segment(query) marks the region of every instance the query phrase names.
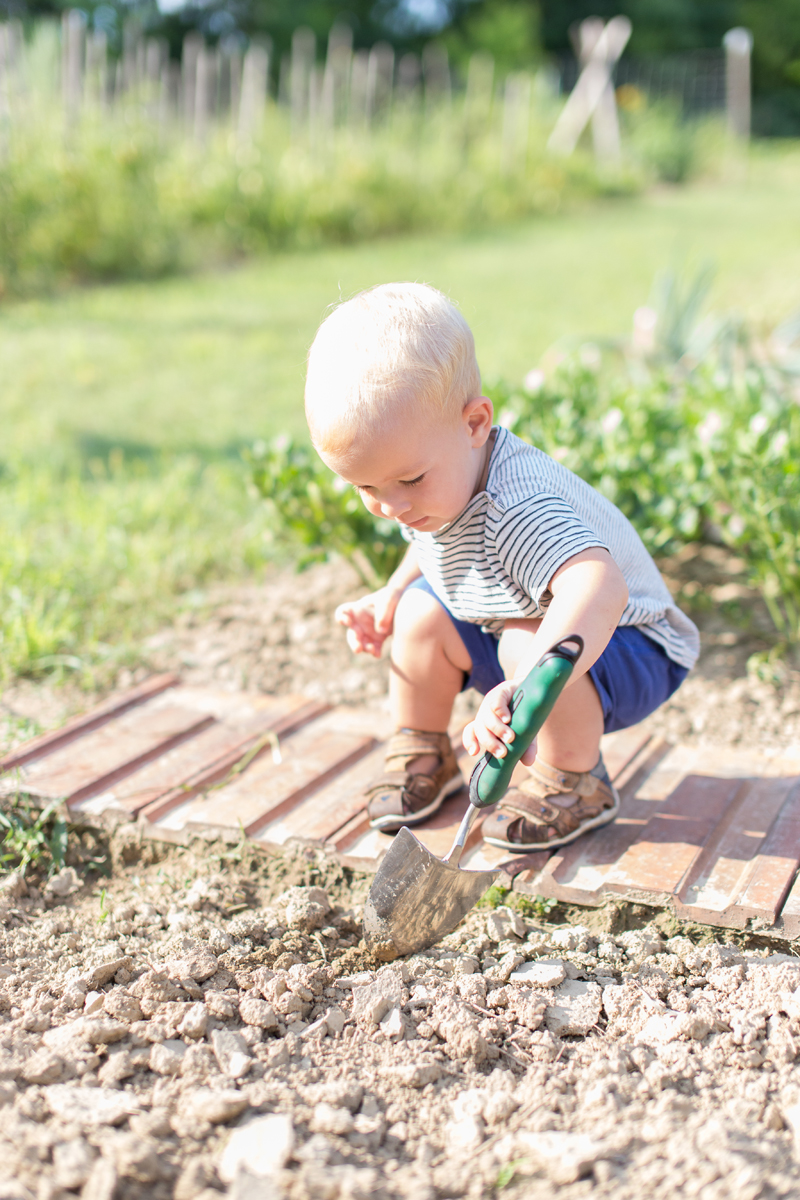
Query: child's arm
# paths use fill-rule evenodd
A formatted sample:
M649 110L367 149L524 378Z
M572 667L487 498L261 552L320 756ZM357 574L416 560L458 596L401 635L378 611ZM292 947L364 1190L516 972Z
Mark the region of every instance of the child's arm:
M414 546L410 544L402 560L384 587L355 601L345 603L336 608L335 617L337 622L347 627L347 642L355 654L365 652L379 658L385 640L392 632L395 609L406 587L421 575Z
M515 735L508 725L510 721L509 700L520 683L548 649L571 634L579 634L584 640L584 650L570 679L569 686L584 674L600 656L607 645L625 609L628 598L628 589L621 572L607 551L598 548L585 551L566 561L554 575L549 586L553 598L541 622L510 622L505 625L507 629L530 630L530 636L524 638L522 652L512 677L486 694L475 720L466 726L463 736L464 745L471 755L486 751L502 758ZM522 762L531 763L535 756L535 743L523 757Z

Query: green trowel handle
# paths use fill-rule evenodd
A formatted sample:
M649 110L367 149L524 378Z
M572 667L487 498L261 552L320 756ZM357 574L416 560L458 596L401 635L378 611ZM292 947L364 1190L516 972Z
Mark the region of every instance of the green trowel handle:
M508 788L513 770L543 725L570 676L584 648L583 639L577 635L572 635L548 650L526 677L511 699L511 728L516 735L504 758L499 759L488 753L484 754L473 771L469 787L469 794L472 805L478 808L489 806L502 798Z

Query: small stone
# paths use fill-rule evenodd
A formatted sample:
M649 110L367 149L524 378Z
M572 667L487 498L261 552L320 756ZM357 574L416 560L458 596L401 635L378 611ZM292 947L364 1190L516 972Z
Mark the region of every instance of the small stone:
M9 900L17 900L22 898L27 895L27 885L24 876L18 872L13 872L0 881L0 895Z
M536 961L523 963L512 972L509 977L509 982L516 983L522 983L533 987L554 988L563 983L566 974L564 963L557 959L541 959Z
M109 1145L108 1149L120 1176L126 1180L131 1179L140 1183L151 1184L171 1176L173 1168L162 1158L159 1148L154 1142L141 1138L137 1133L131 1132L117 1135Z
M96 1159L81 1192L81 1200L112 1200L117 1187L118 1175L114 1163L103 1157Z
M217 973L219 966L218 960L208 947L203 946L191 950L181 957L169 960L164 965L164 969L169 977L173 979L179 979L188 978L199 984L207 980Z
M316 1105L314 1109L310 1126L313 1132L342 1136L346 1136L354 1130L354 1117L346 1107L336 1107L331 1104L323 1102Z
M64 1189L73 1190L82 1186L88 1178L96 1155L83 1138L78 1137L56 1144L53 1149L53 1177L56 1184Z
M597 1023L600 1018L602 1003L602 991L596 983L571 980L565 981L554 990L553 1003L548 1006L545 1015L545 1023L548 1030L557 1036L585 1036Z
M129 1023L141 1020L143 1016L142 1010L138 1000L120 988L107 993L104 998L104 1008L106 1013L113 1018Z
M346 1017L342 1009L337 1006L333 1006L328 1011L325 1018L326 1023L329 1034L334 1035L341 1034L346 1024Z
M191 1115L198 1120L214 1125L223 1124L239 1116L249 1105L247 1097L240 1092L233 1089L219 1090L200 1088L190 1096L188 1108Z
M296 887L288 890L283 897L286 901L286 924L291 929L296 929L309 933L325 925L327 916L331 909L329 898L322 888L314 887Z
M278 1019L272 1005L263 1000L247 996L240 1000L239 1005L240 1017L245 1024L268 1030L278 1030Z
M405 1064L392 1068L387 1072L390 1076L403 1086L415 1089L421 1089L429 1084L434 1083L442 1076L443 1070L439 1063L434 1061L427 1063Z
M179 1073L187 1048L182 1041L175 1039L169 1039L163 1042L156 1043L152 1046L149 1056L149 1066L151 1071L162 1076L172 1076Z
M133 967L133 961L128 955L95 966L85 978L88 989L99 989L111 981L120 970L126 970L131 971Z
M376 1027L392 1008L402 1008L406 1001L407 995L403 983L401 971L397 969L381 971L371 983L353 988L353 1016L358 1024L366 1028Z
M64 867L47 881L45 888L45 894L61 898L68 896L79 890L82 885L81 880L74 867Z
M238 1079L246 1075L253 1063L248 1044L241 1035L226 1030L213 1030L211 1039L213 1050L221 1071L231 1079Z
M98 991L90 991L85 995L83 1007L84 1014L88 1016L95 1014L103 1010L105 999L105 993Z
M31 1056L23 1066L22 1075L26 1082L33 1084L45 1085L52 1084L61 1077L64 1067L63 1060L49 1048L44 1047Z
M635 1039L641 1043L666 1043L686 1039L702 1041L711 1030L713 1024L699 1014L668 1011L650 1016Z
M380 1030L388 1039L394 1042L402 1039L405 1031L405 1026L402 1013L400 1007L394 1007L380 1020Z
M519 1148L541 1168L552 1182L559 1184L573 1183L589 1174L594 1163L608 1156L608 1151L602 1143L585 1134L556 1131L537 1133L528 1132L518 1134L515 1139Z
M483 1119L477 1115L465 1115L448 1123L445 1128L445 1140L448 1147L452 1152L472 1151L478 1148L484 1139L485 1133L485 1125Z
M584 951L588 947L591 937L590 931L581 925L560 927L552 931L550 938L551 943L561 949L572 951Z
M511 937L524 938L526 934L526 928L523 920L518 913L506 907L502 907L487 913L486 933L493 943L500 943L507 940Z
M131 1114L138 1111L139 1103L135 1096L107 1088L99 1087L72 1086L65 1084L55 1084L44 1089L44 1098L53 1115L67 1122L89 1128L118 1124Z
M223 1182L230 1184L242 1169L260 1178L269 1178L284 1168L290 1157L294 1146L294 1131L291 1119L282 1113L253 1118L234 1130L219 1159L218 1174Z
M129 1034L129 1028L127 1024L109 1017L102 1016L86 1018L82 1024L81 1037L92 1045L103 1045L112 1044L122 1040Z
M230 999L217 990L207 990L205 993L205 1003L209 1013L213 1016L221 1020L228 1020L234 1018L234 1007Z
M193 1040L198 1040L204 1037L207 1029L209 1014L207 1006L200 1001L191 1005L186 1011L183 1018L178 1027L178 1031L183 1038L189 1038Z

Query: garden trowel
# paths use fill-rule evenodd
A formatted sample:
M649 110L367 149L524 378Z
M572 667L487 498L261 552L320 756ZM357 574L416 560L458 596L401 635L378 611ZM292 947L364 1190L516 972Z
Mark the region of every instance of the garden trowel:
M479 811L499 801L508 788L513 770L549 715L583 650L583 639L573 634L545 653L514 694L510 703L512 729L516 736L502 760L485 753L473 771L469 786L470 802L449 853L441 860L431 853L406 826L400 829L376 873L364 911L364 939L376 958L387 961L428 948L452 930L498 877L498 870L472 871L460 869L459 864L471 826Z

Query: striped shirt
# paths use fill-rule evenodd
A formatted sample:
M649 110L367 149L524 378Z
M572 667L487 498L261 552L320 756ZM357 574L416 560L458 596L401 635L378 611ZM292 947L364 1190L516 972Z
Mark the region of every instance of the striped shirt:
M401 527L404 537L414 544L422 572L436 594L456 618L479 624L487 631L499 635L507 619L541 618L550 601L549 584L558 568L575 555L590 548L607 548L626 580L630 596L619 625L636 627L662 647L673 662L691 668L699 654L699 634L694 624L677 608L657 568L631 523L613 504L567 468L501 427L495 427L496 438L490 461L485 490L476 495L454 521L433 534Z

